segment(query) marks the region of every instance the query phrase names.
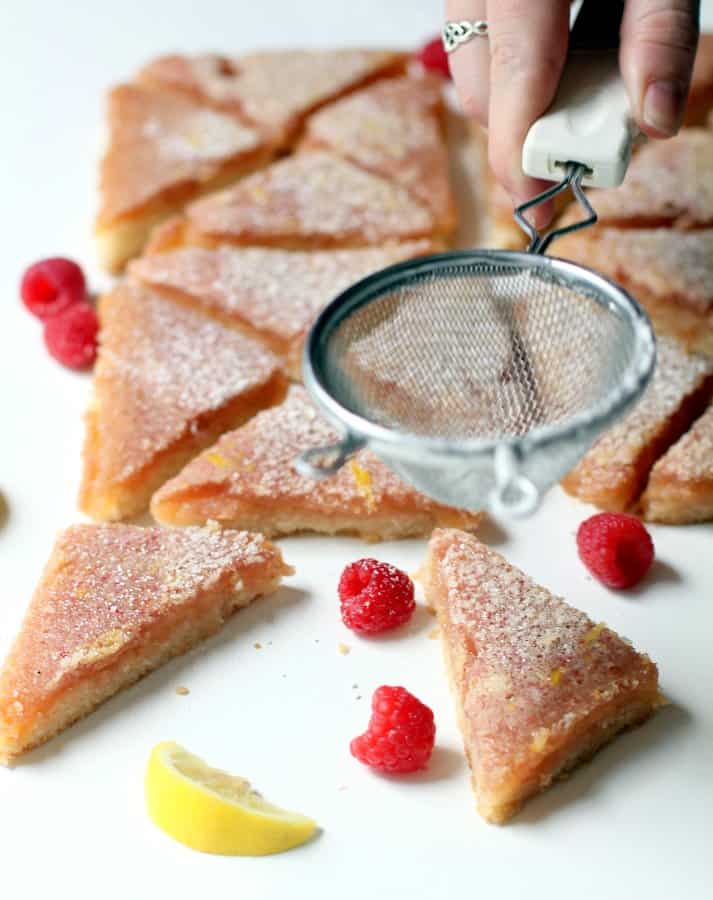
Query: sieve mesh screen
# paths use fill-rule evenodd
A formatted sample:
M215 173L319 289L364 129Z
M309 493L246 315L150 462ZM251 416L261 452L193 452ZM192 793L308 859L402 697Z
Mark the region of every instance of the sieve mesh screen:
M539 426L560 424L591 409L619 383L635 352L632 322L592 283L558 275L547 266L485 261L475 258L426 271L415 271L396 284L367 296L326 334L321 369L326 389L342 406L372 422L406 434L451 440L493 440L524 435Z

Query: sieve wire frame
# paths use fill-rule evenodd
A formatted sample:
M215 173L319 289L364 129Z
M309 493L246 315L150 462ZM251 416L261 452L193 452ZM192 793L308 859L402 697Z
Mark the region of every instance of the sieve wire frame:
M366 277L339 294L320 314L313 324L304 347L302 363L304 385L317 407L341 433L341 439L332 449L339 452L339 460L325 470L325 475L333 473L358 449L368 446L388 464L391 460L412 464L451 460L462 464L469 459L495 457L506 446L515 462L523 461L534 452L542 453L550 446L565 442L581 445L581 456L601 432L628 411L644 391L652 376L656 359L656 340L648 316L636 300L622 288L593 270L566 260L534 253L484 249L471 249L445 252L398 263ZM523 435L504 435L492 438L453 438L433 437L379 424L353 411L331 392L327 366L327 346L343 321L365 306L424 276L447 276L456 267L503 269L503 274L539 270L548 278L595 301L630 325L634 347L620 381L586 409L554 424L536 426ZM484 276L497 277L497 271L484 272Z

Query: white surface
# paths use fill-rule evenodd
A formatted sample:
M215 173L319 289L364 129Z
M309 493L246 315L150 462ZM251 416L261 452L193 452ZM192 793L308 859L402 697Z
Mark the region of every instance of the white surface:
M573 532L588 510L556 491L537 518L494 537L511 560L594 616L626 634L660 664L663 687L675 703L638 731L623 737L575 775L536 800L507 828L486 826L475 813L437 642L427 639L433 621L420 611L410 631L385 640L359 641L340 625L334 592L342 565L361 555L376 555L412 571L423 554L423 542L377 546L317 537L283 541L285 555L300 571L281 594L237 616L218 639L143 681L11 771L0 771L0 872L2 897L114 897L377 898L476 896L482 898L710 898L713 795L711 527L653 530L660 561L646 584L629 596L611 594L589 579L575 556ZM38 324L21 308L16 291L21 268L40 256L62 252L90 262L89 232L103 91L153 54L172 49L242 49L271 44L416 42L437 28L441 3L201 2L49 3L6 0L0 8L3 214L0 349L3 414L0 485L11 510L1 533L0 652L7 648L58 529L75 519L82 412L90 379L63 371L44 355ZM152 826L143 811L142 776L149 749L160 739L176 739L214 763L246 775L273 800L316 816L325 832L306 848L272 859L229 859L200 856L175 844ZM380 683L403 683L435 709L439 745L428 773L400 782L375 777L349 757L348 741L366 725L370 693ZM337 654L339 640L353 647L348 657ZM179 683L191 688L189 697L174 695Z

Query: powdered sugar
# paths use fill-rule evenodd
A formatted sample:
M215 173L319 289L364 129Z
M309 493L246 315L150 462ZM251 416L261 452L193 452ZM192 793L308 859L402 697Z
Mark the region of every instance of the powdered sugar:
M282 345L279 349L286 351L290 342L304 334L318 312L341 291L368 274L400 260L428 252L430 245L426 241L407 243L391 247L319 252L295 252L258 248L239 248L220 247L215 250L188 248L138 259L130 267L131 274L154 288L168 288L189 296L207 312L213 311L238 323L245 322L252 328Z
M333 477L319 482L299 475L294 466L296 457L304 450L333 443L338 436L334 429L316 412L303 388L293 385L284 404L259 414L243 427L223 436L218 443L189 464L179 475L158 491L152 503L152 511L159 511L162 503L180 499L187 494L190 505L194 487L200 486L207 499L206 517L230 520L242 499L250 510L254 504L265 503L266 516L265 527L272 527L271 513L276 520L288 512L298 521L301 514L308 522L310 514L328 514L336 517L353 516L356 524L363 520L365 527L370 516L382 516L388 511L393 518L392 528L398 529L400 513L404 515L405 525L412 525L409 517L424 511L431 512L436 520L441 513L466 527L473 527L479 516L447 509L417 493L368 451L361 451ZM198 517L202 516L201 499L197 496L194 508Z
M64 531L58 539L46 571L29 608L22 630L0 678L0 707L5 706L9 696L20 696L31 703L50 693L63 678L76 674L77 669L95 664L105 665L107 660L137 641L160 617L176 615L177 607L198 604L206 591L230 586L239 591L246 576L265 585L287 570L277 549L261 535L204 529L167 530L123 525L76 525Z
M269 382L279 368L278 360L265 348L234 331L137 286L125 283L103 298L100 305L101 330L99 356L95 372L95 389L98 400L97 423L101 444L99 465L115 479L125 478L197 423L199 417L222 407L232 399Z
M281 139L288 138L299 123L301 117L319 105L380 71L396 64L399 56L389 51L343 49L339 50L293 50L260 52L240 57L224 57L208 54L192 57L162 57L148 64L142 71L142 79L184 90L217 107L230 110Z
M713 405L711 405L692 427L655 465L651 473L650 486L655 491L657 484L664 484L672 478L684 483L688 482L695 489L695 482L703 482L713 485ZM713 507L709 514L713 518Z
M682 232L669 229L629 229L595 228L590 231L567 237L558 242L558 255L583 263L623 283L645 303L648 295L699 313L706 313L713 310L713 229Z
M458 666L454 673L465 715L467 740L473 742L476 755L472 760L479 790L515 776L511 767L533 755L551 749L552 741L560 743L571 730L614 697L634 690L646 681L656 682L656 670L651 662L608 629L596 625L585 615L538 585L496 553L471 536L455 531L436 531L429 548L427 596L438 608L449 653Z
M188 210L189 221L201 232L245 244L296 245L311 249L343 245L356 246L426 236L432 229L432 217L426 209L412 200L406 191L397 185L364 171L332 154L324 152L309 152L290 157L246 178L233 188L195 203Z
M633 464L637 458L655 438L681 406L687 397L699 388L704 381L713 375L713 362L703 357L687 355L673 338L659 337L658 342L657 364L652 381L642 398L630 414L603 435L578 465L574 472L584 478L587 470L596 467L614 467Z
M105 220L125 213L149 201L166 189L181 186L193 181L202 182L214 177L227 162L249 157L261 149L264 140L256 130L240 123L231 117L199 106L187 98L141 85L125 84L113 89L109 99L109 143L101 169L102 205L99 218Z
M432 210L438 219L444 219L444 227L454 223L453 202L450 189L448 155L437 112L440 105L440 86L432 79L404 77L379 82L321 110L308 121L306 128L306 143L311 146L321 146L348 158L364 168L391 179L404 186L414 198Z

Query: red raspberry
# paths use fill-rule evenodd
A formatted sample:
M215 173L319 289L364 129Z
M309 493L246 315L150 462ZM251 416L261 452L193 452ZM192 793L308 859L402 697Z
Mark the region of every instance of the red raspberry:
M443 46L442 39L437 37L425 44L417 54L418 59L427 70L438 73L447 78L451 77L447 54Z
M380 686L374 693L372 700L372 714L367 730L350 742L351 754L360 761L379 771L389 774L413 772L425 767L431 757L435 740L435 724L432 710L420 701L403 687Z
M94 362L97 350L98 320L95 310L86 303L75 303L59 315L54 316L45 323L44 332L45 343L51 355L62 364L73 369L84 369L90 367Z
M654 546L650 535L639 519L631 515L604 512L593 516L581 523L577 533L577 545L580 558L588 569L597 579L610 588L628 588L639 582L649 569L654 559Z
M22 278L20 291L23 302L30 312L43 321L58 314L74 304L86 299L86 287L84 275L78 264L66 258L48 258L35 263L26 270Z
M372 559L362 559L347 566L342 573L338 587L343 622L349 629L364 634L373 634L400 626L409 620L415 607L413 583L407 574L391 565Z

